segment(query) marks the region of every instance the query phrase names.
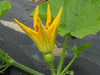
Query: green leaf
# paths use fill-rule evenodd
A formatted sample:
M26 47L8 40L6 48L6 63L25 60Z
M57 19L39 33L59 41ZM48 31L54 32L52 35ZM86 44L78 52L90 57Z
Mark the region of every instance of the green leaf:
M60 23L58 29L58 33L62 36L63 36L68 33L69 33L73 36L77 37L78 38L82 38L87 35L90 34L97 34L97 33L100 29L100 0L47 0L49 1L40 5L39 6L39 16L43 21L47 21L46 20L47 4L50 4L50 8L52 17L52 19L54 19L58 13L61 7L63 7L62 15L61 18ZM33 11L30 15L32 17L34 13Z
M77 57L87 48L90 46L92 46L92 44L85 44L83 45L79 45L81 46L77 47L78 51L77 53Z
M75 42L73 49L72 50L74 54L74 56L78 57L84 50L90 46L92 46L92 44L87 44L81 45L77 47Z
M11 7L11 5L6 1L1 1L0 4L0 19Z
M100 0L88 0L88 1L79 15L74 24L72 28L70 33L72 33L70 34L79 38L83 38L85 35L92 34L97 34L97 33L100 29Z
M52 20L53 22L53 20L57 15L60 9L63 4L63 0L49 0L45 3L41 3L43 4L39 5L39 9L38 16L39 16L41 20L46 21L47 17L47 9L49 3L50 5L50 7ZM33 17L34 15L35 10L28 16ZM56 5L55 7L55 3L57 3ZM60 5L58 3L59 1Z

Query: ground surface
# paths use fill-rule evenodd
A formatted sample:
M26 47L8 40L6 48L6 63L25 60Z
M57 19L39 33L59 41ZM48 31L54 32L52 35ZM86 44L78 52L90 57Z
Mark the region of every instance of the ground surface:
M33 28L32 23L33 25L32 18L27 16L34 10L37 5L39 5L39 1L35 0L33 0L37 2L32 2L24 0L0 0L1 1L8 1L12 6L12 8L1 18L0 23L0 38L3 38L4 40L4 42L0 41L0 48L5 50L11 57L20 63L31 68L47 75L50 75L49 67L48 66L44 61L40 52L38 52L38 49L32 40L22 31L14 21L13 19L15 18L27 26L31 28ZM70 37L66 54L66 56L63 68L67 65L72 58L73 56L73 54L71 50L72 49L75 42L77 42L77 45L81 45L85 43L90 43L94 45L85 50L79 58L77 58L69 69L70 70L74 70L75 74L76 75L99 75L100 73L100 33L99 31L97 35L88 35L82 39L79 39ZM57 48L58 45L62 47L64 43L65 37L61 37L58 33L56 40L57 47L55 44L54 54L55 56L55 61L54 63L56 69L59 61L59 59L61 54L62 48ZM31 75L15 67L11 66L5 71L4 75ZM1 64L3 62L1 61L0 61ZM42 23L45 24L45 22Z

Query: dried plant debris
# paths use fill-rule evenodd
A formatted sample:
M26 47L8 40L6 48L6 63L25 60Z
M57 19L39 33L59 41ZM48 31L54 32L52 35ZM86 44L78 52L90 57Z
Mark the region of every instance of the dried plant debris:
M27 0L25 1L35 2L40 3L44 3L48 1L46 0Z
M0 38L0 39L3 44L4 40L4 39Z

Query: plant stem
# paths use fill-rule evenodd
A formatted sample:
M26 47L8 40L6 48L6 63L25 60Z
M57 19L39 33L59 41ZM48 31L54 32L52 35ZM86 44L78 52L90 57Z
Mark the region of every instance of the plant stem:
M64 59L67 46L70 35L71 34L67 34L66 37L64 44L64 45L62 53L59 64L57 71L57 75L59 75L60 71L61 72L63 64Z
M6 63L7 65L4 65L2 64L0 67L6 67L2 71L0 71L1 73L3 71L13 64L12 65L15 66L31 74L34 74L34 75L44 75L44 74L40 73L25 66L17 62L14 60L6 53L0 49L0 60L2 60L3 62ZM3 66L2 65L3 65Z
M54 56L52 52L48 52L50 53L44 53L43 56L44 59L47 64L49 65L51 73L53 74L51 75L55 75L55 72L53 64L54 60Z
M17 67L31 74L38 75L45 75L43 74L38 72L25 66L13 60L12 65Z
M1 55L0 56L0 60L1 60L6 63L8 64L12 64L12 59L10 60Z
M73 58L67 66L59 75L63 75L64 72L66 72L75 59L77 57L74 56Z
M52 62L50 65L49 63L50 70L52 74L53 75L55 75L55 72L54 67Z

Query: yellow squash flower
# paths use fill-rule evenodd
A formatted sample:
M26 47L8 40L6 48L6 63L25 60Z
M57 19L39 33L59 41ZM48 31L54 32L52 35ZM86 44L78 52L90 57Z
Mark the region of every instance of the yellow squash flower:
M60 10L58 14L52 23L51 22L51 18L50 7L48 3L47 16L47 18L46 25L44 26L41 21L39 17L38 16L39 7L37 5L37 7L34 14L33 21L33 26L35 30L32 29L19 22L18 20L14 19L17 24L23 29L26 34L28 34L29 37L34 41L38 48L42 53L48 53L52 51L54 47L55 44L55 40L57 32L57 28L59 24L60 21L60 17L62 12L62 8L61 6Z

